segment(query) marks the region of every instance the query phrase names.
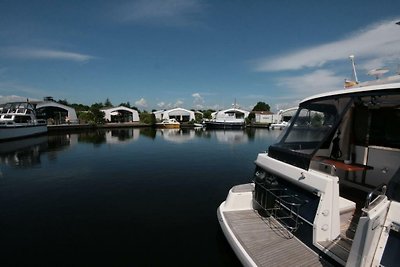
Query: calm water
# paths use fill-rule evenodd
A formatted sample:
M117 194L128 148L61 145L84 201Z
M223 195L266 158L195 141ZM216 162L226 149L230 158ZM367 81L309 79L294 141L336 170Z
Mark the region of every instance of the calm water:
M280 132L263 129L240 131L206 131L184 130L122 129L96 131L81 133L55 134L0 144L0 262L13 265L68 266L72 265L143 266L241 266L221 232L216 216L216 209L225 198L231 186L250 181L257 153L266 150L267 146L275 141Z

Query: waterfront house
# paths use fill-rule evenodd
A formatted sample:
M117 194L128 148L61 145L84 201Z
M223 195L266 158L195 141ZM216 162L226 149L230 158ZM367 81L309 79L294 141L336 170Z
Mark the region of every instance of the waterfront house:
M117 106L119 107L115 107L104 109L100 109L105 113L104 117L107 122L139 122L139 116L138 111L133 109L122 106Z
M194 120L195 120L195 112L193 111L182 108L176 108L172 109L163 111L162 110L153 112L153 115L154 113L156 119L160 121L162 120L169 119L175 119L179 122L188 122Z

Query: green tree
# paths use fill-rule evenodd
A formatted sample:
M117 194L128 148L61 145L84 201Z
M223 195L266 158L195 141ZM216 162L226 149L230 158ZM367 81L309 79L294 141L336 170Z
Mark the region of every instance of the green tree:
M204 111L203 112L203 118L210 119L211 119L211 114L216 111L209 109Z
M259 102L253 107L252 111L270 111L270 106L264 102Z
M140 113L139 118L140 116L140 120L143 124L144 123L151 125L154 125L156 121L155 117L153 113L149 113L146 111L144 111Z
M70 106L70 105L66 99L62 99L64 100L59 100L57 101L58 103L66 106Z
M125 103L122 103L118 106L123 106L129 108L131 108L130 102L129 101Z
M104 112L100 110L100 109L104 107L102 103L96 103L92 105L89 110L93 115L93 122L96 123L103 123L105 122L104 117Z
M113 107L113 106L110 100L108 99L110 98L107 98L104 104L104 107Z

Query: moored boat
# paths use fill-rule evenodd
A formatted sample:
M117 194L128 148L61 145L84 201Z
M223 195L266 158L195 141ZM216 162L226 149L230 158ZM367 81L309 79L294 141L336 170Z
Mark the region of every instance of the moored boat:
M249 183L235 186L230 190L226 199L218 208L217 214L220 225L228 241L244 266L324 266L329 265L362 266L397 266L400 246L400 82L391 83L381 82L363 83L347 89L318 95L306 99L301 102L296 114L282 133L279 141L269 147L268 152L258 154L253 178Z
M248 111L243 110L236 108L232 108L230 109L224 110L216 112L213 115L213 119L209 120L210 121L205 121L206 128L209 129L237 129L244 128L245 126L245 118L248 117L249 113Z
M35 108L31 103L27 102L14 102L12 103L8 103L4 105L0 108L0 141L8 140L13 139L42 134L47 132L47 124L45 120L37 118Z
M285 128L287 126L288 126L289 123L285 121L281 121L283 122L275 123L274 123L270 125L270 129L277 129L281 130Z
M162 128L180 128L180 124L176 119L172 118L173 119L164 119L162 122L156 123L156 126Z

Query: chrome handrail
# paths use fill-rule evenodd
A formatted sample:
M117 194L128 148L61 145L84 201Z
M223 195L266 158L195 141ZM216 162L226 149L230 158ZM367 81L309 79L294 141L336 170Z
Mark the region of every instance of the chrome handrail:
M371 200L373 196L373 195L377 195L377 192L380 191L382 192L378 195L386 195L387 185L383 183L371 191L366 198L366 200L365 204L364 209L368 209L372 201Z

